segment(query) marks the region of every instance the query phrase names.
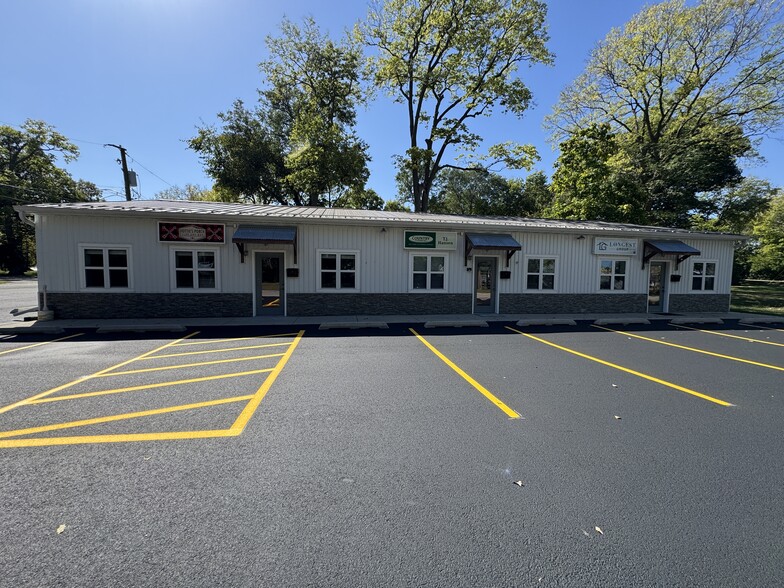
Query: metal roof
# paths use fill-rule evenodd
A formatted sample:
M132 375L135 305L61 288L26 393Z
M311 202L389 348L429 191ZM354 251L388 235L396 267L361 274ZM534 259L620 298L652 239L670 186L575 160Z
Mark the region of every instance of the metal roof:
M213 222L240 222L252 219L261 219L300 224L364 224L438 227L455 229L556 231L561 232L663 234L671 234L685 237L691 235L725 239L746 239L742 236L712 232L700 232L681 229L596 221L541 219L510 217L476 216L309 207L170 200L138 200L132 201L64 203L19 205L13 208L27 214L75 214L82 215L151 216L164 219L176 219L185 218L192 220L207 217Z

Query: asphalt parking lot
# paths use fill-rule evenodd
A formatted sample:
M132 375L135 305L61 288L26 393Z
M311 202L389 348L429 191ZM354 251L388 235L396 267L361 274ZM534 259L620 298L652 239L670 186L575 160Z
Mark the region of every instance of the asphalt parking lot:
M351 332L279 327L192 331L171 337L70 332L58 337L0 337L0 578L14 586L771 586L784 585L784 435L784 330L731 324L720 327L521 327L497 325L484 329L424 329L419 325Z

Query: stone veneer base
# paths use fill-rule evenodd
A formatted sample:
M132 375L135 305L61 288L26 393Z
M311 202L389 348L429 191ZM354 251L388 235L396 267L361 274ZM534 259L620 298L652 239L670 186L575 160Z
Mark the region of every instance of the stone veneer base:
M188 318L253 316L253 294L231 293L197 294L143 293L97 293L93 292L71 293L47 292L48 308L54 311L55 319L120 319L143 318Z
M563 314L574 313L578 314L591 313L647 313L647 296L643 294L548 294L530 293L516 294L501 294L499 311L503 314Z

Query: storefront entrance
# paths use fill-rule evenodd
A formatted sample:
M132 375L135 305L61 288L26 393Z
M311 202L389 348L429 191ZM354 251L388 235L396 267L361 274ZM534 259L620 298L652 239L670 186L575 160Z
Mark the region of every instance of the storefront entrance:
M661 313L666 312L667 262L650 262L649 271L648 313Z
M476 257L475 261L474 306L474 313L491 314L496 313L496 291L497 259L492 257Z
M275 315L284 315L284 257L283 253L256 252L254 256L254 270L255 312L256 316Z

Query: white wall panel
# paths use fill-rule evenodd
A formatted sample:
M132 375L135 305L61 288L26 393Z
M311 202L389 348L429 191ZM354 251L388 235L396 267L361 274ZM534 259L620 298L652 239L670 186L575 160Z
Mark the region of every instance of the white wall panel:
M410 250L404 249L404 229L420 230L424 227L351 227L312 224L298 225L298 263L294 263L292 245L249 245L245 263L240 263L239 250L230 242L236 225L226 224L225 244L209 246L219 248L221 292L251 292L253 281L253 251L284 251L287 267L299 267L299 277L286 279L289 293L316 292L317 250L359 251L359 290L363 293L404 293L408 291ZM170 292L170 243L158 242L158 219L150 219L64 215L40 215L37 231L39 263L39 282L52 291L79 291L80 273L78 249L80 244L131 245L134 292ZM511 279L498 282L501 293L525 292L525 259L527 255L557 257L556 293L599 293L599 256L593 254L593 235L580 239L578 234L527 232L512 232L524 249L513 255L510 265ZM698 259L717 261L716 293L729 293L734 242L709 239L682 239L702 252ZM466 271L463 254L465 234L459 231L456 251L440 251L447 259L447 293L471 293L474 273ZM638 255L613 257L628 261L626 293L647 293L647 268L641 268L643 238L638 235L625 235L639 240ZM681 281L671 283L670 293L690 293L692 258L681 263L678 272L683 276ZM499 269L505 270L505 254L498 253ZM199 246L178 242L177 247L189 248ZM198 222L216 222L209 217ZM472 255L484 255L475 250ZM675 267L670 262L670 274Z

